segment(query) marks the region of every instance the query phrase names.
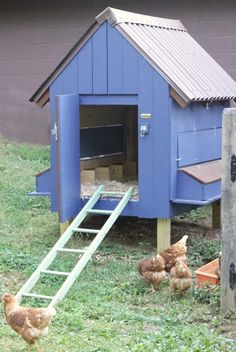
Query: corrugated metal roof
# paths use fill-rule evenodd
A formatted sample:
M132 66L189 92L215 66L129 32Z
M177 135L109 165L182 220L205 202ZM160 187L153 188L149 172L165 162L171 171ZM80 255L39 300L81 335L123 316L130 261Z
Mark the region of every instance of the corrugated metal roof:
M136 47L139 52L143 54L146 58L153 66L169 83L179 94L185 101L202 100L226 100L235 98L236 94L236 83L223 69L187 32L184 26L178 21L158 18L129 13L113 9L107 10L100 17L109 18L113 17L111 23Z
M181 30L186 30L182 23L178 20L169 19L150 16L125 11L108 7L107 9L106 9L100 14L95 18L98 23L102 23L107 20L112 26L122 23L142 24L159 27L165 28L169 28Z
M179 20L172 20L142 15L110 8L106 8L101 14L97 16L95 24L97 25L107 21L119 31L146 59L168 82L172 88L176 91L185 102L196 101L227 100L236 98L236 83L224 70L187 32L185 28ZM48 88L48 83L57 76L63 67L63 61L50 77L50 80L46 80L33 96L30 101L37 100L37 96ZM81 40L77 43L77 53L81 47ZM91 36L94 30L87 34L87 41ZM75 55L76 50L72 50Z

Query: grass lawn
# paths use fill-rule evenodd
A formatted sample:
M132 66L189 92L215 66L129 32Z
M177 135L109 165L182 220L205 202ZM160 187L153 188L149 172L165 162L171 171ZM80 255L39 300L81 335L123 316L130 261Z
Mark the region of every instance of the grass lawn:
M165 352L201 352L236 351L235 312L229 312L222 317L219 313L219 287L210 290L194 288L184 296L180 295L170 296L168 283L164 283L154 295L151 291L149 285L144 282L137 272L137 264L141 258L155 253L155 220L121 218L114 226L96 253L91 263L87 266L66 297L57 308L57 316L49 330L49 335L40 341L41 348L46 352L100 352L122 352L129 351L144 352L148 351ZM49 149L45 147L18 145L0 137L0 295L7 291L16 293L58 239L59 231L57 216L51 213L48 198L30 197L26 193L34 190L34 175L49 166ZM207 260L214 259L219 249L219 242L215 239L205 239L191 234L188 243L190 264L193 270ZM5 322L1 305L0 312L0 352L20 352L27 351L27 345ZM42 293L54 293L61 279L44 276L38 286ZM73 256L62 255L53 266L59 270L68 271L74 260ZM208 209L202 209L187 216L188 220L207 217ZM85 246L90 238L77 236L73 240L75 246ZM178 234L188 234L189 227L178 225ZM89 221L96 225L100 220L93 216ZM199 233L203 231L199 226Z

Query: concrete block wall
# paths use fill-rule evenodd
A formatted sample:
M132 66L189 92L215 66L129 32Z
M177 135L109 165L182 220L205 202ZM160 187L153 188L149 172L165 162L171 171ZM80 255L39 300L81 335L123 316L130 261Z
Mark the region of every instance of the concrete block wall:
M91 24L95 16L108 6L155 16L171 18L179 18L198 42L221 64L232 77L236 80L236 2L232 0L221 2L214 0L205 1L201 0L168 0L164 1L158 0L141 1L127 0L106 1L102 0L92 1L78 0L58 1L52 0L48 1L42 0L29 1L25 0L0 0L0 133L10 138L33 143L47 144L49 140L49 105L41 109L28 101L30 97L42 82L52 71L71 47Z

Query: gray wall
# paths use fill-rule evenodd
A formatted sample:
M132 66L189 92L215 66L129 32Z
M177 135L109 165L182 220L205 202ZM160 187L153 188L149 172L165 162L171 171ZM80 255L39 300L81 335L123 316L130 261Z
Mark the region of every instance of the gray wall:
M0 133L10 138L29 142L45 144L49 142L49 105L41 109L35 104L27 101L42 82L61 60L66 53L93 21L94 17L108 6L155 16L180 19L194 37L225 69L232 77L236 80L236 0L225 1L211 0L163 0L135 1L131 0L107 1L98 0L94 1L76 0L64 1L60 0L12 1L0 1Z

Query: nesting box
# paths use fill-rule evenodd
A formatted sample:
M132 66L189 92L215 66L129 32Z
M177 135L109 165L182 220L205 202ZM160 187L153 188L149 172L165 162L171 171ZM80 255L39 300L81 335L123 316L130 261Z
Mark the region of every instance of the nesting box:
M152 17L108 8L95 18L94 22L30 99L42 107L50 101L51 159L51 169L37 176L37 185L35 195L50 194L52 211L58 211L62 221L72 218L80 211L85 201L81 195L82 183L80 177L81 170L120 164L137 170L137 197L129 202L122 214L146 218L168 218L197 206L208 204L221 197L220 177L222 111L236 95L236 83L206 52L191 36L180 21ZM104 209L112 209L118 200L103 198L97 206Z

